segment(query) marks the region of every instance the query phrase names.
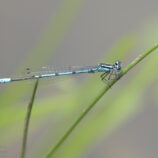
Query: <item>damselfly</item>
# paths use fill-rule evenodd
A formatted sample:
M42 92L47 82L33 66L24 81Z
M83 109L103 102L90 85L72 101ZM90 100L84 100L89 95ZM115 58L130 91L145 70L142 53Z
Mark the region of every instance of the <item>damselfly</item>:
M40 73L34 72L28 73L28 75L24 77L16 78L0 78L0 84L8 83L16 81L20 81L36 79L46 78L59 76L66 75L71 75L85 73L92 73L103 72L103 74L101 74L101 78L103 81L111 79L111 76L114 75L116 76L116 73L121 71L121 65L120 61L117 60L114 64L101 63L95 66L91 66L75 67L70 67L66 70L56 71L51 70ZM109 75L108 79L105 78ZM30 70L28 67L27 70Z

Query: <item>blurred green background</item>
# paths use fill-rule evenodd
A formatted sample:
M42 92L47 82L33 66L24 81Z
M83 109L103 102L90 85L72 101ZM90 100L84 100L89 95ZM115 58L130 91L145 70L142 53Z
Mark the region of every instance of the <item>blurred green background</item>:
M158 2L153 0L121 0L117 1L91 0L58 0L53 1L47 0L29 0L25 1L15 0L6 0L0 2L0 19L1 23L0 32L0 50L1 55L0 62L0 77L21 76L25 74L25 68L29 67L38 71L43 66L49 65L58 67L76 65L95 65L99 62L108 62L112 63L117 59L122 61L122 66L124 67L141 53L148 49L158 42L158 12L157 8ZM97 104L72 133L55 154L54 157L59 158L115 158L146 158L150 157L154 158L158 157L158 137L157 139L158 128L157 124L158 118L157 96L158 64L158 51L155 52L134 68L118 82L111 89ZM92 99L96 96L105 84L100 81L100 74L86 74L77 76L40 80L36 98L33 108L29 130L26 158L43 158L46 154L87 107ZM26 82L12 83L5 85L0 85L0 157L5 158L16 158L20 157L21 148L24 124L27 108L35 81Z

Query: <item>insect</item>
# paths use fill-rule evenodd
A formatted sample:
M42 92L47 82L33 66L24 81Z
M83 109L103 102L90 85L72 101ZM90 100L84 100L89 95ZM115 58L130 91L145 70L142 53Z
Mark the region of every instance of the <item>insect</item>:
M91 73L104 72L101 74L101 78L103 81L110 80L112 75L116 76L117 73L121 71L121 62L117 60L114 64L101 63L95 66L87 66L73 67L63 68L63 70L58 70L56 71L52 70L42 71L42 73L33 72L29 72L30 70L29 68L25 69L28 71L28 76L23 77L19 78L0 78L0 84L8 83L18 81L30 80L35 79L47 78L66 75L71 75L85 73ZM105 78L109 75L108 79Z

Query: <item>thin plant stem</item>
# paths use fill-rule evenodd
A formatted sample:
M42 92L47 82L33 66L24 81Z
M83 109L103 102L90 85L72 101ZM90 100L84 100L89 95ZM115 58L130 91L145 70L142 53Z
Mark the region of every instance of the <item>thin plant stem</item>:
M30 102L28 106L27 111L25 122L23 134L22 145L21 154L21 158L25 158L26 154L26 150L27 140L28 134L29 124L31 116L32 109L35 98L35 96L36 94L39 81L38 78L35 83L31 98Z
M91 102L88 106L86 110L82 113L72 125L65 133L61 138L49 152L46 156L46 158L52 158L56 151L57 151L67 138L72 132L76 127L83 119L88 113L96 104L110 88L121 78L130 70L137 64L141 61L148 55L158 48L158 44L156 44L156 45L152 47L152 48L140 55L130 63L127 67L123 69L121 73L120 73L118 78L114 80L109 83L109 86L104 87L99 93Z

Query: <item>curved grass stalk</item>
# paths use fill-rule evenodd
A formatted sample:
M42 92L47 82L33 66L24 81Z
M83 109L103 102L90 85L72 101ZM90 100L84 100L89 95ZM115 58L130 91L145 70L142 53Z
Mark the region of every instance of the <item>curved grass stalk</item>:
M92 101L88 106L86 110L82 113L72 125L65 133L61 138L49 152L46 156L46 158L50 158L54 156L55 152L57 151L67 138L72 132L76 127L88 113L96 104L109 89L121 78L129 71L147 56L157 49L158 48L158 44L156 44L156 45L152 47L152 48L145 52L140 55L130 63L127 67L123 69L118 78L114 80L109 83L109 86L104 87L100 92Z
M22 145L21 154L21 158L25 158L26 152L26 148L27 140L28 132L29 124L31 116L32 109L35 98L35 96L36 94L39 81L40 80L36 80L36 83L35 83L31 98L30 102L28 106L27 111L25 122L23 136Z

